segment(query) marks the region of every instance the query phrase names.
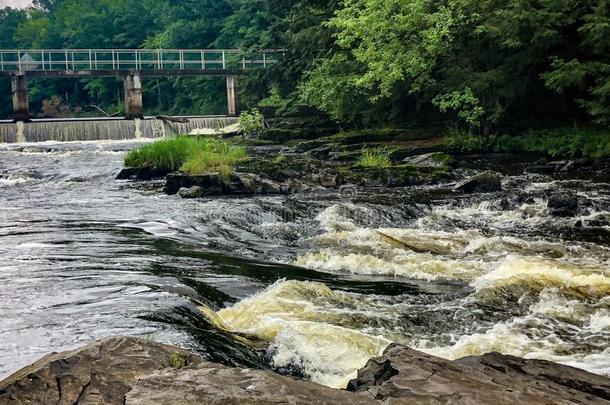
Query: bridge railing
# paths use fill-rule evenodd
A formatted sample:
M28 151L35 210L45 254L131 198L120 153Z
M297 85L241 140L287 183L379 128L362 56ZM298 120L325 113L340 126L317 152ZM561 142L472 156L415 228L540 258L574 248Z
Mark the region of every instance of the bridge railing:
M261 67L266 67L277 62L284 51L280 50L265 50L253 53L235 49L223 49L217 50L203 49L55 49L19 50L0 50L0 71L24 74L30 71L47 71L146 70L228 70L239 69L243 70Z

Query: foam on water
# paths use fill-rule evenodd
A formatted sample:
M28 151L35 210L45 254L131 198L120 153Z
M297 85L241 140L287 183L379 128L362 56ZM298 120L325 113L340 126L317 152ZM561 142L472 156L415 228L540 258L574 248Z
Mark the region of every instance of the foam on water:
M357 329L358 323L352 311L359 309L354 297L346 293L333 291L321 283L280 280L261 292L243 300L233 306L219 311L211 315L207 308L202 309L219 327L230 331L252 335L270 342L268 351L271 357L272 363L276 368L296 367L305 375L314 381L332 387L343 388L369 358L380 354L390 341L382 337L365 333Z

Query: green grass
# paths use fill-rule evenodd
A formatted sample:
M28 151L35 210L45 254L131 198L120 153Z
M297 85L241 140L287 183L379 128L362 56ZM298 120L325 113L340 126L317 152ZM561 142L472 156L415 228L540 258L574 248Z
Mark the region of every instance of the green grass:
M544 130L532 131L519 135L492 135L486 143L478 136L462 132L455 132L448 137L446 143L449 148L458 152L483 151L523 153L537 153L544 154L554 157L579 157L596 158L610 156L610 131L602 129L559 128Z
M360 158L358 161L358 165L364 167L383 168L391 166L391 161L388 154L387 150L383 148L370 148L364 147Z
M125 158L125 165L129 167L146 167L165 172L182 171L194 175L209 172L219 172L226 176L232 172L236 162L246 156L245 148L232 145L218 138L186 136L179 136L174 138L166 139L145 145L135 150L130 151Z

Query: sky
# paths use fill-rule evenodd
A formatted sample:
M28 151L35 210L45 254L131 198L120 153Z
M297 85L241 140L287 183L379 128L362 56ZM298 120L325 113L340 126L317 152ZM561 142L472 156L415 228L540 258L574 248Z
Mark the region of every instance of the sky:
M3 7L9 6L15 8L20 8L25 7L31 4L31 0L0 0L0 8L5 8Z

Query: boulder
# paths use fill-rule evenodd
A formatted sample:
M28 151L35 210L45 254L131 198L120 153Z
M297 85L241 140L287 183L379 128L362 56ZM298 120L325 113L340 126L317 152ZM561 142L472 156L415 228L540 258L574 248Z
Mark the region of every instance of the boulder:
M183 187L179 189L178 193L182 198L187 199L200 198L204 196L204 190L199 186L193 186L189 188Z
M365 367L359 370L357 378L349 382L348 390L388 403L425 404L586 404L597 404L606 403L610 398L610 379L567 366L540 360L526 360L497 353L471 357L455 361L444 360L400 345L390 345L382 356L369 360Z
M0 383L0 404L122 404L126 393L130 391L139 379L156 371L177 366L194 365L200 363L200 358L179 348L140 339L119 337L100 340L83 348L58 354L51 354L10 376Z
M458 191L466 193L470 193L483 192L481 193L502 191L502 184L500 176L496 173L491 171L485 171L467 179L459 183L454 187L454 191Z
M578 215L579 206L577 197L574 194L566 192L559 192L561 193L556 193L550 196L547 206L551 215L558 217L572 217Z

